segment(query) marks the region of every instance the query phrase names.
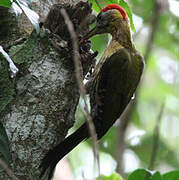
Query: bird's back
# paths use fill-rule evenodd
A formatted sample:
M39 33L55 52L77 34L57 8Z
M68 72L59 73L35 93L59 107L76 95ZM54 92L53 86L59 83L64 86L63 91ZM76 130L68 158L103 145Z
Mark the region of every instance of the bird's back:
M130 49L127 49L121 46L119 46L115 53L112 51L111 56L108 54L102 57L103 62L99 70L96 70L93 81L93 90L90 94L90 99L92 112L91 113L96 129L97 134L99 139L104 135L113 124L120 116L124 110L134 94L138 84L139 83L143 68L143 61L141 56L137 52L131 52ZM106 51L104 54L105 55Z

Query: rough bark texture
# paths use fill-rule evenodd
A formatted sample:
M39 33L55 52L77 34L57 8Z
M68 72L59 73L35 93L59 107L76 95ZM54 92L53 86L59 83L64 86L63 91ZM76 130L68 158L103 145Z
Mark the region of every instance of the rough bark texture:
M51 11L55 21L47 17L45 24L45 29L43 26L39 35L34 31L33 31L24 43L13 46L10 45L1 40L1 45L7 49L9 54L20 70L15 79L9 79L8 63L1 57L0 64L0 119L6 130L10 141L11 163L11 167L16 175L19 179L26 180L33 180L38 179L39 172L38 168L40 161L49 148L52 147L65 137L69 128L73 126L75 119L75 113L79 98L79 93L76 82L75 76L75 72L73 64L73 51L72 49L68 31L56 5L53 7L58 15ZM83 35L88 30L88 26L79 27L84 19L91 13L91 8L88 3L81 2L76 5L61 3L60 7L66 8L73 22L79 37ZM83 67L83 76L87 73L91 67L94 61L93 55L90 50L90 44L86 43L80 48L81 60ZM6 173L0 173L0 179L8 179ZM57 32L56 29L60 29L61 26L63 30ZM16 39L20 38L18 33L17 34ZM11 28L8 33L13 33ZM9 38L6 34L4 39ZM54 24L53 28L48 27ZM16 26L16 31L18 32L18 27Z

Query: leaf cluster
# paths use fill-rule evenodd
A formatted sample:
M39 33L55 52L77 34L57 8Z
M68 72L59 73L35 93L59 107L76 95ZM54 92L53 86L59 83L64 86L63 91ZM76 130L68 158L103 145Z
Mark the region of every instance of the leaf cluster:
M134 171L128 176L127 180L178 180L179 178L179 171L173 171L166 173L165 173L161 175L160 172L157 171L153 173L153 172L148 171L144 169L138 169ZM115 173L111 174L110 176L106 176L102 175L102 180L123 180L123 179L119 174ZM95 179L98 180L98 179L99 178Z

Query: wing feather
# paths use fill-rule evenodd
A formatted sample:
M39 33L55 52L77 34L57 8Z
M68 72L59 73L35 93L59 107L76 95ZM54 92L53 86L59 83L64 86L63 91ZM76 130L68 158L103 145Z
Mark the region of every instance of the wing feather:
M96 98L91 101L97 102L96 109L92 114L98 137L100 139L120 116L131 99L140 79L141 74L138 66L133 63L136 63L132 61L130 53L124 47L108 58L106 60L99 71L97 77L95 88L96 86L95 91L92 95Z

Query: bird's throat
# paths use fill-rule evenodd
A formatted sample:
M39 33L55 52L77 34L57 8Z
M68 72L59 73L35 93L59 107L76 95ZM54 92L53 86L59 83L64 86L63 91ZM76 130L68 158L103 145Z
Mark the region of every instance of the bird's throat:
M112 39L109 44L105 51L104 52L100 60L96 66L95 70L94 71L93 76L96 76L99 72L102 66L106 60L107 59L112 55L119 50L119 49L124 48L117 40L113 39Z
M95 77L98 74L102 66L106 60L107 59L118 51L123 48L129 49L131 51L135 52L136 50L135 45L133 43L129 26L126 22L126 24L119 24L113 29L111 29L112 40L110 42L108 46L104 52L99 62L96 66L95 70L93 74Z
M105 59L109 57L120 49L123 48L123 45L117 40L116 39L112 39L108 46L104 52L102 58L105 57Z

